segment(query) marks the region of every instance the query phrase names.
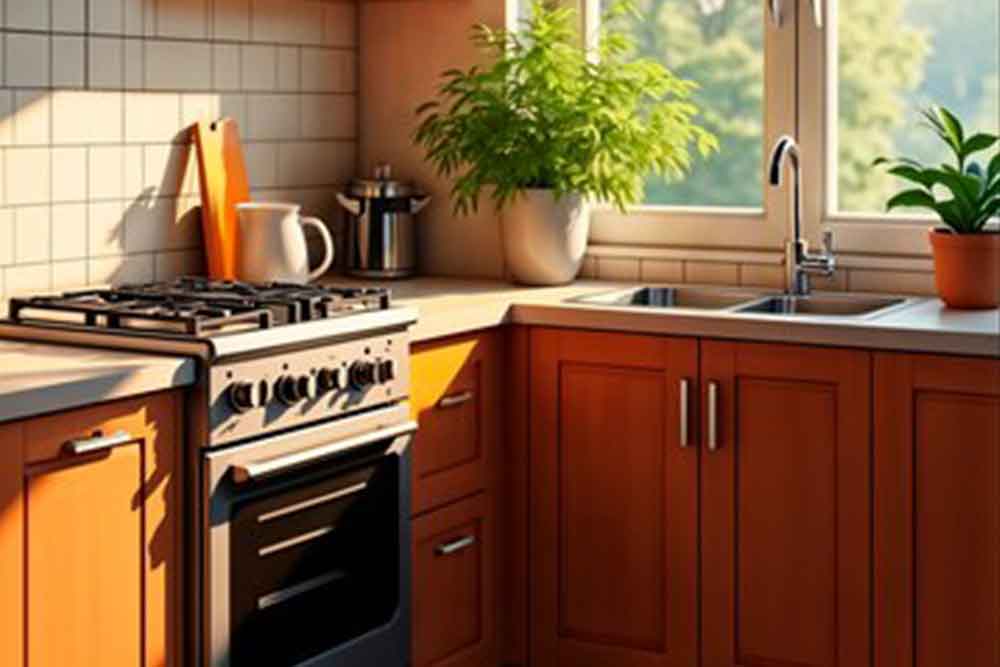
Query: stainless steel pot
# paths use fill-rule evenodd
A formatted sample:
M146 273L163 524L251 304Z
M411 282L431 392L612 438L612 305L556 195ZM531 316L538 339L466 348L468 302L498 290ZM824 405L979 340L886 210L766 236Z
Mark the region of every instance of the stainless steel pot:
M390 167L386 165L376 166L374 179L353 179L345 193L338 193L337 200L347 213L346 271L352 275L369 278L401 278L413 275L416 269L416 216L430 201L430 197L417 191L409 184L392 180Z

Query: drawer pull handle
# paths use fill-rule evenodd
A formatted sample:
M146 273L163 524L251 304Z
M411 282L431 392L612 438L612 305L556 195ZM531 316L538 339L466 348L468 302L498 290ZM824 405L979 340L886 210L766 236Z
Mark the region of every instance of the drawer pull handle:
M711 380L708 384L708 449L712 452L716 451L720 448L718 423L719 417L719 399L720 387L718 382Z
M93 453L110 449L125 444L134 440L130 434L124 431L119 431L113 434L105 436L98 435L88 438L72 440L66 443L64 447L66 451L74 455L80 455Z
M444 409L456 407L464 404L470 401L474 398L474 392L470 391L465 391L460 393L443 397L438 403L438 407Z
M689 401L690 381L686 378L680 379L680 397L679 401L680 421L679 430L680 446L686 448L690 446L689 437Z
M434 550L437 556L446 556L451 555L473 546L476 542L476 538L473 536L467 536L451 542L440 545Z

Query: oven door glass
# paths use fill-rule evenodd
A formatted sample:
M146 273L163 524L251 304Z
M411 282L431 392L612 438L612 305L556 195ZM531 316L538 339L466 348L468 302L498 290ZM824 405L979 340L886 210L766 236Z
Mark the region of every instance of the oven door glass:
M292 666L333 649L391 621L400 604L400 559L404 553L400 543L400 456L382 453L344 459L304 472L300 470L250 485L249 493L234 496L229 515L230 543L230 665L247 665Z

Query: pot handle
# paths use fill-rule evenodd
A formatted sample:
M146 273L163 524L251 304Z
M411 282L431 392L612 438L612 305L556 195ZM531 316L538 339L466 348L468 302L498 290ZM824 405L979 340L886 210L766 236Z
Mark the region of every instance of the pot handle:
M348 197L343 194L338 192L336 195L337 200L344 209L345 209L350 213L356 216L362 216L362 211L361 202L357 200Z
M422 210L429 204L431 200L431 196L422 196L424 197L415 198L411 200L410 212L414 215L418 214Z
M319 267L308 274L308 281L311 282L317 279L327 272L333 261L335 256L334 244L329 231L323 221L318 218L304 216L300 218L300 223L303 227L312 226L319 232L325 247L325 256Z

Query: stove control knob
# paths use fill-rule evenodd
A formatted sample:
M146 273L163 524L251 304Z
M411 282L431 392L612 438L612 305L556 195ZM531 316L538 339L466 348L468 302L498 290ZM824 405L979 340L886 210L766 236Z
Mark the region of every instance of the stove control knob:
M375 364L365 361L353 362L348 371L350 386L357 391L362 391L375 384L376 378L376 371Z
M231 406L236 412L243 413L248 411L255 407L255 388L253 384L248 382L235 382L228 387L228 398Z
M319 391L324 393L338 389L341 387L340 369L336 368L322 368L317 375L317 382Z
M394 360L389 359L378 361L378 381L381 385L387 383L395 379L396 376Z
M279 400L287 405L292 405L306 397L308 388L308 383L301 382L302 378L298 378L294 376L282 376L276 381L275 388L275 393Z

